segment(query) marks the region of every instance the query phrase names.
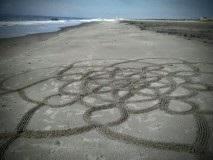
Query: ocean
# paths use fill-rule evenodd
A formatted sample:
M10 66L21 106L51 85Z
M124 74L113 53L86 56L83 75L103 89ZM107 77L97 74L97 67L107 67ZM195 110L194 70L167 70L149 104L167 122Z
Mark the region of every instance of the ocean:
M81 24L84 23L99 21L114 21L114 19L94 19L70 17L61 17L41 16L18 16L4 15L0 15L0 38L5 38L18 37L32 34L41 33L54 32L59 30L64 27L72 26L76 26Z

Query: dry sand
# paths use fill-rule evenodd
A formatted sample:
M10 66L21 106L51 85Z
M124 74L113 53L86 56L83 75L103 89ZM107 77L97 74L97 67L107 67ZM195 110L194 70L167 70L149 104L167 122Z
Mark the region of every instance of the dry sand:
M93 23L53 33L39 34L17 38L0 40L0 89L0 157L9 160L45 160L49 159L62 160L70 159L75 160L139 160L162 159L166 160L187 159L211 159L213 150L212 124L213 104L212 98L213 82L213 47L211 43L204 43L195 39L189 40L179 36L173 36L140 29L133 25L123 23L117 22L107 22Z

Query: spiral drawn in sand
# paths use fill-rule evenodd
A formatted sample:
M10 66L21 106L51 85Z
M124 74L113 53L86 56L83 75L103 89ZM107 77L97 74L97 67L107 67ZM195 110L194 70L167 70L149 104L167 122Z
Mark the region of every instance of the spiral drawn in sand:
M195 97L199 93L205 91L213 91L213 87L211 85L194 80L204 74L213 74L212 72L207 72L200 70L199 65L213 65L210 63L203 63L199 62L193 63L177 59L152 59L120 60L89 60L76 62L63 68L54 75L48 76L44 76L35 81L16 87L8 86L8 81L19 76L25 76L25 72L8 78L2 81L0 85L1 90L0 95L1 96L17 92L22 99L36 105L36 106L25 113L18 125L14 133L0 133L0 139L8 140L1 146L0 151L3 160L4 154L10 145L19 137L26 138L50 138L80 134L91 130L95 130L100 134L109 138L131 144L160 149L191 153L202 157L207 150L210 133L207 121L204 116L213 114L211 110L200 110L200 106L189 99ZM197 126L197 133L195 142L192 144L184 144L173 142L163 142L148 140L136 137L113 130L112 127L119 125L127 121L129 117L140 114L148 113L156 110L160 110L168 114L174 115L186 115L191 114L195 119ZM52 108L75 107L77 103L85 106L86 110L83 115L83 119L87 125L78 127L61 130L28 130L27 127L36 111L45 106ZM28 95L27 91L41 83L46 82L51 79L55 79L63 83L57 89L56 93L43 97L39 100L32 96ZM119 113L115 120L109 120L105 123L94 119L92 115L99 111L103 111L115 108ZM179 101L189 106L189 107L179 111L170 108L169 105L172 100ZM176 95L173 93L180 88L185 90L184 94ZM61 101L65 95L66 100ZM131 107L135 105L136 107Z

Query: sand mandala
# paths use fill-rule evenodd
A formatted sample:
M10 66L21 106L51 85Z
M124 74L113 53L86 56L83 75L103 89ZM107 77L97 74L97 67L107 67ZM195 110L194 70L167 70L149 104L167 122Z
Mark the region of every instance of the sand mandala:
M25 101L36 105L23 115L14 132L8 133L0 133L0 139L5 141L0 150L1 159L4 159L4 155L10 145L19 138L50 138L75 135L94 130L107 138L125 143L164 150L170 150L178 152L186 152L201 157L206 154L208 146L208 142L211 133L205 115L213 115L213 110L201 110L199 105L191 99L202 92L213 92L212 85L196 80L203 75L213 75L213 73L204 70L201 66L212 65L211 63L203 63L199 62L193 63L177 59L151 59L121 60L91 60L79 61L64 67L55 74L50 76L44 75L31 82L25 82L21 85L15 86L9 82L19 77L23 77L31 72L14 75L3 80L0 84L1 91L0 96L4 96L14 93L18 93L20 97ZM113 130L113 126L117 126L127 121L132 116L151 113L152 112L158 110L170 115L192 115L195 119L197 130L196 138L193 144L183 144L175 142L168 142L149 140L142 138L135 137L131 135ZM50 108L58 108L71 107L78 103L82 105L87 109L83 114L83 120L87 124L83 126L59 130L29 130L27 127L37 111L46 106ZM57 88L56 92L45 96L39 99L27 92L43 82L47 82L52 79L55 79L61 83ZM99 121L92 116L97 112L110 110L115 109L120 113L112 120L110 119L106 122ZM174 100L185 104L186 107L178 109L169 105ZM179 89L185 90L180 94L174 94ZM143 102L147 104L144 108Z

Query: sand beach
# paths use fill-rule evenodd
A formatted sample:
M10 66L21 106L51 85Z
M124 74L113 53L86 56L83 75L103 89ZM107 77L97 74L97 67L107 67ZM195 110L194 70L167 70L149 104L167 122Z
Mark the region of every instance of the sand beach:
M0 154L1 160L45 160L49 159L62 160L70 159L75 160L147 160L154 159L173 160L184 159L188 160L205 159L211 159L213 151L213 107L213 66L212 23L194 22L169 22L130 22L111 21L84 24L78 27L69 27L57 32L37 34L14 38L0 39Z

